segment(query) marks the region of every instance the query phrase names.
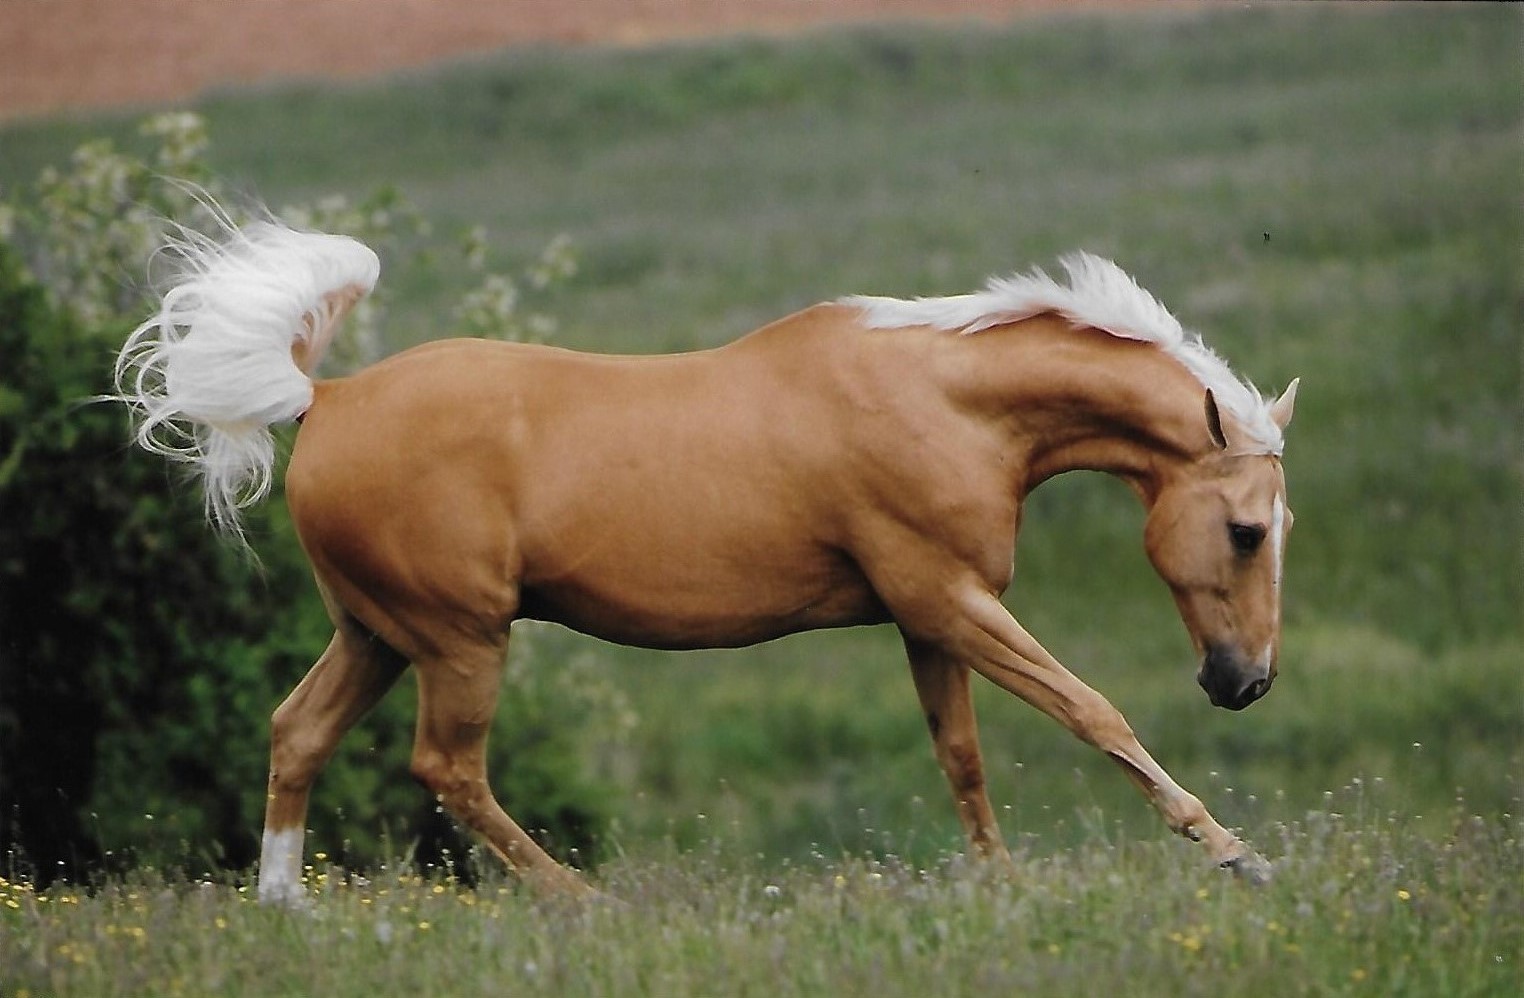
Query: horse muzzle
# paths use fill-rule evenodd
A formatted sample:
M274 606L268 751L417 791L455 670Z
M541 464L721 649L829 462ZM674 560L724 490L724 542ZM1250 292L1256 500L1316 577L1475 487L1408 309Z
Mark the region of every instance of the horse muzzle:
M1197 681L1214 706L1236 711L1244 709L1269 691L1274 679L1270 666L1270 656L1266 655L1257 660L1248 660L1241 655L1220 647L1211 647L1208 651L1198 672Z

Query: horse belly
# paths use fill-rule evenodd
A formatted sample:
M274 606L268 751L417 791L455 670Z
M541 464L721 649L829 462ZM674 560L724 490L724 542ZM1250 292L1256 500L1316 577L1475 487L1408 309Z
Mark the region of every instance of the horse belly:
M726 564L711 551L695 548L667 555L591 562L568 574L540 581L526 580L521 591L521 616L553 621L602 639L634 646L670 649L741 647L804 630L881 622L889 619L884 607L856 567L843 558L825 554L794 560L779 559L775 549L768 558L747 564Z

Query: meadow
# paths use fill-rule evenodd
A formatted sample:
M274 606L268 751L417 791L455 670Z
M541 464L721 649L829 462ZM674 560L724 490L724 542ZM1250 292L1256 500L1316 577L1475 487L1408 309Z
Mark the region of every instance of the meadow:
M0 990L9 998L55 995L128 996L321 994L337 998L391 994L1080 995L1106 988L1132 996L1244 995L1500 996L1517 994L1524 934L1524 879L1518 819L1501 825L1456 811L1446 836L1421 835L1385 808L1381 787L1359 787L1332 796L1326 809L1276 830L1280 877L1267 888L1252 891L1226 879L1180 875L1185 847L1174 843L1119 843L1095 835L1078 847L1042 857L1019 846L1012 876L994 876L955 857L921 868L896 857L846 856L783 864L742 859L708 846L606 865L602 883L616 899L583 904L536 901L491 874L468 888L442 871L425 876L405 864L354 876L319 859L306 876L316 904L307 915L261 907L242 884L147 871L88 894L58 887L41 894L0 879Z
M1111 987L1133 994L1513 994L1522 977L1524 762L1524 425L1521 421L1521 16L1517 7L1279 6L1026 21L999 31L882 29L629 51L519 52L363 86L293 85L203 99L217 171L270 204L394 184L440 234L481 223L500 259L522 259L566 233L580 269L550 303L563 346L639 353L710 347L802 305L847 293L952 294L1079 247L1113 257L1267 392L1304 378L1285 460L1296 524L1287 563L1285 640L1276 690L1243 715L1215 711L1196 688L1186 633L1141 552L1142 511L1120 483L1085 474L1048 483L1030 501L1007 604L1047 647L1119 706L1163 766L1278 863L1282 876L1265 892L1244 891L1173 840L1110 764L1025 706L987 688L978 697L992 795L1019 860L1014 880L993 880L957 861L958 833L892 629L802 635L750 650L674 654L615 648L552 629L535 631L536 661L611 683L631 724L589 735L586 763L608 785L614 819L595 878L634 909L532 903L487 872L475 888L397 860L364 876L316 862L317 918L292 918L245 903L242 878L185 863L83 888L0 885L0 994L359 993L500 989L516 993L1073 993ZM136 116L26 122L0 130L0 186L12 188L96 134L133 144ZM391 347L432 339L465 284L444 262L392 285Z

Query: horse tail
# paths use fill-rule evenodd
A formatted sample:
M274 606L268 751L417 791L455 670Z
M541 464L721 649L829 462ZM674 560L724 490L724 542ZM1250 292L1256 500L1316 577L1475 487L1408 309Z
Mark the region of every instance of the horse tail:
M183 228L163 247L184 262L155 314L132 332L115 362L116 399L134 409L136 442L149 451L190 465L202 482L207 518L217 530L243 543L239 512L268 495L277 458L271 426L301 418L313 401L312 372L322 358L342 317L375 286L380 261L369 247L347 237L294 230L274 221L263 221L237 228L225 222L226 237L219 241Z

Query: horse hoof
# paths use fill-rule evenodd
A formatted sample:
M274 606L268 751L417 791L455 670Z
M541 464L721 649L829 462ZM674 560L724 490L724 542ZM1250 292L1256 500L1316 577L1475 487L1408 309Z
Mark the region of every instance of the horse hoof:
M1247 850L1241 854L1221 863L1221 867L1232 871L1236 878L1255 886L1263 886L1271 881L1273 873L1272 865L1264 858L1252 850Z
M298 887L293 890L262 894L257 898L261 906L271 909L284 911L291 914L315 918L320 916L316 899Z
M581 902L595 909L622 914L635 912L633 905L621 898L601 890L593 889L591 892L581 897Z

